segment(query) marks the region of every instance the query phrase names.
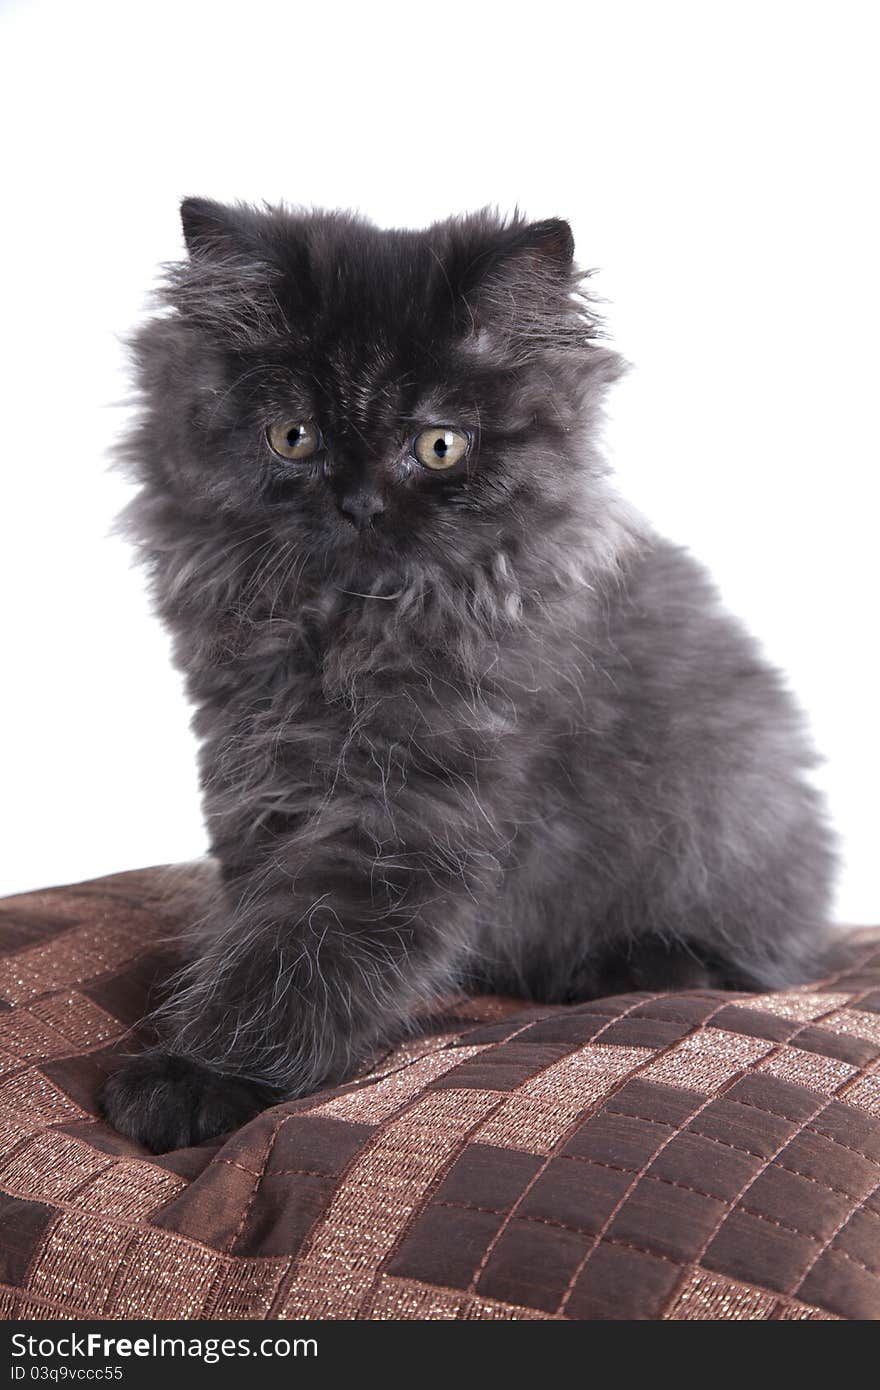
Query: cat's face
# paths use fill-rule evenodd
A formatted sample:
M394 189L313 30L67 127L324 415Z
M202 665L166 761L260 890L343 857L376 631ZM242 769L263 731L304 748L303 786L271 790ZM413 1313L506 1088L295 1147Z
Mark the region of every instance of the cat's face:
M150 323L137 344L149 410L140 473L195 521L212 519L235 535L250 526L322 573L371 580L428 564L449 570L481 563L499 548L513 554L570 512L584 485L583 423L593 397L614 371L614 358L594 343L594 323L574 296L571 235L565 223L507 224L483 214L417 232L383 232L347 215L252 211L188 199L182 212L190 259L172 270L168 298L173 312Z

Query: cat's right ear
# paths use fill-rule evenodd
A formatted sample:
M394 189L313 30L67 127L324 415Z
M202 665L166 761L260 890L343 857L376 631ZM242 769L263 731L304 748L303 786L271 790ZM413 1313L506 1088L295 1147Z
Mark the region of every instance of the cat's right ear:
M181 204L180 215L188 256L170 266L163 297L186 321L199 327L211 338L246 349L263 343L284 330L284 323L274 286L281 273L265 214L245 204L228 205L205 198L187 197Z
M187 197L180 204L180 214L185 244L191 257L195 259L211 259L238 256L253 250L253 240L248 223L248 211L243 208L226 205L211 199L199 197Z

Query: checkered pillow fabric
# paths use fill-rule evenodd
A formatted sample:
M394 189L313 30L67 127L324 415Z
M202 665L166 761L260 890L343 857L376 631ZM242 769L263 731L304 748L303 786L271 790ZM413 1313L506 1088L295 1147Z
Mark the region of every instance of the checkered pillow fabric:
M146 870L4 900L0 913L0 1318L740 1319L877 1318L880 1307L880 932L847 937L834 973L808 988L757 997L707 992L625 995L562 1008L493 999L447 1001L426 1023L424 1035L382 1058L354 1083L271 1109L222 1141L154 1158L97 1119L96 1094L115 1057L137 1044L133 1030L170 959L168 939L193 905L204 866Z

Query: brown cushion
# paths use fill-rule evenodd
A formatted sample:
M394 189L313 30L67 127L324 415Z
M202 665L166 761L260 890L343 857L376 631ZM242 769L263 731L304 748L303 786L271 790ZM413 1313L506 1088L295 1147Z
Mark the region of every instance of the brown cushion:
M515 1319L876 1318L880 1312L880 933L853 934L828 978L806 989L753 997L708 992L621 995L578 1006L548 1007L494 999L448 1001L426 1024L425 1035L383 1057L358 1082L271 1109L225 1140L154 1158L97 1119L96 1094L114 1059L137 1042L130 1032L169 956L162 940L191 908L199 869L144 870L0 902L0 1317Z

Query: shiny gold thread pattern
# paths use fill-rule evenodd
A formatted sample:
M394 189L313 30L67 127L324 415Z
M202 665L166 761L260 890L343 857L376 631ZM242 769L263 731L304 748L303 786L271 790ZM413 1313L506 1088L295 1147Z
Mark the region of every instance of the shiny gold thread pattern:
M299 1262L279 1315L283 1318L355 1318L381 1266L438 1173L468 1133L501 1099L500 1092L449 1089L427 1094L377 1136L350 1168Z
M858 1069L842 1060L788 1046L784 1051L761 1062L757 1069L770 1074L781 1080L805 1087L828 1096L833 1095L844 1082L857 1074Z
M448 1289L385 1274L380 1280L376 1296L371 1305L370 1317L374 1319L415 1320L550 1320L552 1315L542 1311L472 1295L464 1291Z
M777 994L759 994L735 1000L736 1007L769 1014L802 1023L810 1022L849 1001L846 994L823 994L814 992L784 991Z
M186 1181L177 1175L145 1162L123 1159L114 1162L85 1186L72 1201L78 1209L103 1214L112 1213L114 1217L129 1220L140 1220L152 1215L188 1187Z
M353 1122L372 1124L381 1122L411 1100L432 1082L483 1051L482 1047L475 1046L449 1049L443 1052L430 1054L372 1084L319 1105L308 1113L331 1116Z
M599 1103L621 1080L652 1056L649 1048L588 1044L522 1084L486 1122L475 1137L480 1142L537 1154L546 1154L575 1120Z
M292 1264L290 1258L279 1259L253 1258L236 1260L221 1276L209 1300L205 1315L213 1319L262 1319L267 1317L283 1277Z
M29 1012L61 1036L74 1050L87 1050L101 1045L120 1036L125 1030L122 1024L85 995L74 990L69 990L38 999L30 1005Z
M37 1134L29 1143L0 1165L0 1188L10 1194L60 1202L66 1201L75 1190L112 1164L113 1158L79 1139L58 1131L48 1130Z
M668 1315L669 1320L767 1320L777 1304L777 1297L766 1292L696 1268L686 1282Z
M705 1094L711 1094L742 1070L746 1069L768 1053L775 1046L772 1042L719 1029L711 1028L689 1035L672 1050L645 1069L642 1075L645 1080L664 1083Z
M44 1126L57 1122L73 1120L84 1117L85 1112L38 1070L33 1069L16 1075L0 1083L0 1112L6 1107L22 1112L23 1127L38 1119Z
M864 1010L844 1008L827 1019L823 1019L819 1026L823 1029L845 1036L861 1039L880 1046L880 1014Z
M844 1095L840 1098L845 1104L853 1106L864 1111L871 1116L880 1117L880 1075L874 1074L863 1078L847 1089Z
M47 991L71 986L122 965L142 952L151 930L155 932L155 919L148 914L127 913L124 920L114 920L109 913L101 920L72 928L45 943L19 951L0 960L0 997L11 1003L21 1003Z

